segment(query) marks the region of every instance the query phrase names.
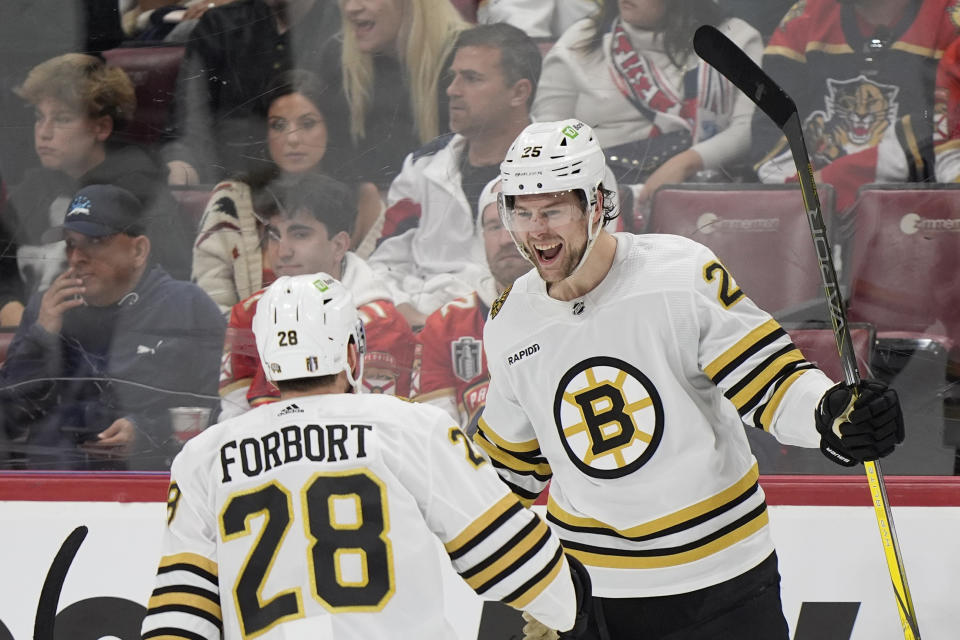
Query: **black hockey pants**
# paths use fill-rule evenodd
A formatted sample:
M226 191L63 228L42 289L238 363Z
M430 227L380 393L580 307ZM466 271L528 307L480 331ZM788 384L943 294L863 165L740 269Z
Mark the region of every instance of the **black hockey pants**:
M775 552L754 568L725 582L685 594L640 598L593 598L593 604L599 629L591 629L582 640L789 640L788 627L782 612L780 593L780 578L777 566L777 557Z

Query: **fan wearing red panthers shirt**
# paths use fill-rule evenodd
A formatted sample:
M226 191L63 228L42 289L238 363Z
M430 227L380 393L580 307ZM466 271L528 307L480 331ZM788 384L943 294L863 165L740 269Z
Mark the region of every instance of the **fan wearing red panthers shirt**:
M489 377L482 341L483 328L492 302L531 266L521 255L501 222L497 208L498 179L485 185L479 199L480 223L488 267L492 275L481 280L476 291L467 296L453 300L428 316L424 329L418 334L417 355L411 393L414 400L435 405L447 411L470 436L475 431L478 418L484 406Z
M960 0L800 0L789 10L764 51L763 68L797 103L818 181L832 184L836 188L838 209L845 209L853 203L858 188L866 183L929 181L933 179L933 95L938 61L960 31ZM758 112L754 119L752 146L763 156L755 167L762 182L783 182L797 179L792 157L781 133Z
M348 250L356 206L352 193L345 185L321 175L306 175L297 181L277 192L276 209L265 213L268 236L267 255L278 277L325 272L340 280L351 292L365 325L367 344L363 385L368 392L408 396L415 340L409 325L395 307L388 291L363 260ZM232 306L221 367L220 386L222 420L243 413L253 407L280 399L279 390L265 377L253 340L252 321L264 289Z

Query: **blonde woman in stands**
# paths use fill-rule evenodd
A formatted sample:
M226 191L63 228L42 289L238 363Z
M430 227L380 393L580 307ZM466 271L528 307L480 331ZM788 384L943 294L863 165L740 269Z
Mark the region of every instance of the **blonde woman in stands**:
M404 156L448 130L448 120L445 73L457 34L469 26L449 0L341 0L342 32L328 43L323 56L326 82L338 89L340 111L336 125L337 130L349 131L355 154L349 168L356 180L373 182L384 192L402 167Z
M178 208L167 187L167 172L162 163L141 147L121 142L123 127L134 118L136 99L132 82L122 69L105 64L99 57L74 53L54 57L34 67L16 92L35 111L34 147L41 166L26 172L22 181L12 188L0 216L0 325L17 325L25 302L34 291L46 289L66 261L62 242L45 243L43 233L61 222L75 191L90 184L113 184L133 193L143 204L144 226L152 244L152 255L174 278L187 279L190 273L190 247L194 233L193 226L176 214Z
M268 90L263 98L266 123L266 161L261 169L221 182L214 187L202 218L193 249L193 280L212 297L225 314L233 305L270 284L274 273L265 261L264 226L257 211L263 208L259 203L274 205L272 187L283 186L308 172L333 173L341 158L327 159L329 135L329 93L317 76L306 70L293 70L282 74ZM382 208L378 193L371 185L359 185L357 189L361 210L372 212L366 218L376 218ZM352 247L357 247L370 222L358 220Z

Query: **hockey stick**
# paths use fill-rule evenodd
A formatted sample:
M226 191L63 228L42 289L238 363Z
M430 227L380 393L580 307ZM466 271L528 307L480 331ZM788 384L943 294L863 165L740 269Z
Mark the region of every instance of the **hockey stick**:
M808 221L814 244L846 385L855 386L860 380L840 290L814 179L814 173L806 148L799 113L793 100L757 65L738 47L716 28L706 25L697 29L693 42L695 51L701 58L714 67L757 105L782 131L790 147L797 170ZM878 462L868 460L864 465L900 619L906 640L920 640L918 625L881 470Z

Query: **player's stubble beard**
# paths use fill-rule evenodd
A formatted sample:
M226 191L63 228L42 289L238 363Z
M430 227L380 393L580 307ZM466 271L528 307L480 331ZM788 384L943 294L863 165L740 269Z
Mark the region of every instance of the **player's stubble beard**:
M567 241L564 241L564 255L558 269L551 270L549 273L545 273L542 269L536 249L532 246L532 242L528 240L528 249L534 257L534 265L540 277L549 285L555 284L567 279L574 273L586 249L586 239L574 250Z

